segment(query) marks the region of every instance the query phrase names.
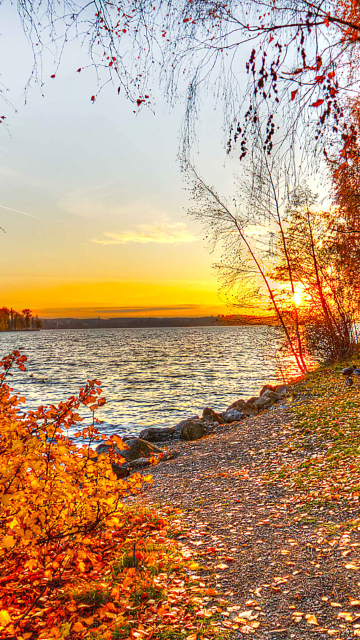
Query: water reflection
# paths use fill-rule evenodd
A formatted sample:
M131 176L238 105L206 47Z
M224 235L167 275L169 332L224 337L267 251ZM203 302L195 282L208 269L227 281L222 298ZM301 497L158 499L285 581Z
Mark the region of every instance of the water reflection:
M107 434L124 431L136 434L147 426L171 426L186 416L201 413L204 406L210 406L216 411L224 410L235 399L248 397L257 393L266 382L283 382L275 352L282 341L281 331L275 327L254 326L240 327L217 327L121 329L67 330L0 334L0 357L21 345L28 360L26 373L13 375L11 386L27 398L26 408L34 408L40 404L56 403L76 393L86 380L95 378L102 381L107 403L97 414L102 421L101 430ZM282 361L282 369L286 376L297 373L291 363Z

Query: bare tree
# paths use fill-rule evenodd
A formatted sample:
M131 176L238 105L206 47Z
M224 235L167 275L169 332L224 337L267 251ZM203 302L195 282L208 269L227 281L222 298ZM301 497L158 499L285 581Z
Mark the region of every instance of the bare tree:
M192 196L195 203L189 213L192 217L201 222L208 232L213 247L221 242L223 250L223 261L216 266L220 272L220 276L227 287L234 291L243 290L243 282L247 288L247 293L260 295L258 283L260 279L286 337L290 349L299 370L303 373L307 371L299 328L297 314L292 316L296 329L296 335L294 340L282 309L278 302L274 286L269 275L269 263L264 262L264 252L258 250L248 231L250 223L258 225L266 218L277 225L281 233L283 233L278 195L271 173L267 181L261 176L262 183L272 190L268 193L268 206L264 208L264 199L261 193L254 206L246 208L246 204L241 207L234 201L230 204L220 197L213 187L208 186L199 176L193 167L188 172L188 178L191 184ZM248 196L252 193L253 184L249 187ZM241 202L249 204L249 199L244 198ZM293 283L293 276L290 268L289 276ZM241 297L236 296L238 302L242 302ZM284 234L284 246L286 241ZM275 215L273 210L275 205Z

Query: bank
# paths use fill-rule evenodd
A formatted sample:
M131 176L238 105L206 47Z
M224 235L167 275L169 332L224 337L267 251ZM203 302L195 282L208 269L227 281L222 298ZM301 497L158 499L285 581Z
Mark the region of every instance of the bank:
M274 406L264 413L226 426L198 441L182 444L177 457L153 468L153 483L143 494L141 500L147 505L167 504L182 510L184 525L184 539L198 554L199 569L193 571L230 601L218 624L241 638L250 634L255 638L287 638L302 639L313 636L340 639L360 636L360 519L359 498L360 476L360 381L348 388L340 371L344 364L321 368L291 386L285 404ZM208 610L214 612L218 601L209 597Z

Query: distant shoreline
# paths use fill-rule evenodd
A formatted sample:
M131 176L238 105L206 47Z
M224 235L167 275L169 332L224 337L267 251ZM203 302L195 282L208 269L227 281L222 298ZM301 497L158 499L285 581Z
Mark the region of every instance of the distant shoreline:
M226 326L243 326L260 325L275 326L278 324L276 320L273 316L250 316L238 315L228 317L218 316L196 317L174 317L156 318L152 317L114 318L105 319L99 318L56 318L52 319L42 318L42 329L92 329L97 328L101 329L106 328L155 328L160 327L169 328L173 327Z

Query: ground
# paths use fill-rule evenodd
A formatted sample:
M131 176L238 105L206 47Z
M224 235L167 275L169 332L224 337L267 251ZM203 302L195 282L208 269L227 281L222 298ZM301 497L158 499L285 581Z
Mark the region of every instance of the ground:
M324 467L320 453L331 446L319 438L309 447L299 441L300 412L307 406L307 420L312 414L316 433L316 406L319 402L319 386L310 388L300 386L284 405L273 407L270 411L234 424L218 428L217 432L199 441L182 445L179 457L153 468L153 483L141 497L145 504L165 504L181 509L184 528L180 540L199 554L193 573L201 576L207 588L217 594L206 598L206 606L211 612L219 611L219 629L229 629L231 637L242 638L251 634L254 639L281 638L303 639L311 637L344 639L360 635L360 536L358 494L354 493L346 497L322 495L326 475L316 489L298 481L299 475L315 455L318 466Z

